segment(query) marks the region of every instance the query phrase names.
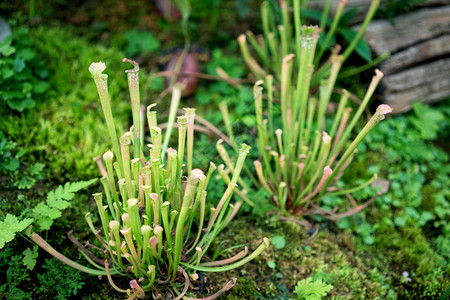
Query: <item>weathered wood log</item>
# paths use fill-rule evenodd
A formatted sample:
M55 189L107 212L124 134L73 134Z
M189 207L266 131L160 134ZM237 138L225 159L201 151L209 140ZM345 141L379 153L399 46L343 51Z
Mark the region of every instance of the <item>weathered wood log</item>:
M381 63L380 67L385 75L391 74L395 72L403 70L423 62L425 62L437 57L443 57L450 54L450 35L448 34L429 40L425 41L394 54L390 57Z
M364 35L366 40L377 55L379 55L387 51L393 53L434 37L450 33L450 6L423 9L397 17L395 21L394 25L385 20L377 20L372 22L368 27Z
M410 109L413 102L418 101L429 103L435 102L449 97L450 93L450 58L446 58L412 68L406 70L392 75L385 76L382 81L382 89L384 97L384 102L392 106L394 113L399 113L404 112Z
M345 10L357 8L358 10L354 18L350 23L352 25L359 23L363 20L372 1L373 0L348 0L345 6ZM413 7L430 7L442 5L450 5L450 0L428 0L425 2L418 2L413 4ZM310 9L322 11L324 7L325 0L309 0L308 5ZM334 16L340 1L336 0L332 0L330 7L330 16ZM388 0L381 0L380 7L383 7Z
M377 56L387 51L392 53L391 57L381 64L380 69L386 74L381 83L381 92L385 102L393 107L394 114L408 111L414 101L431 103L450 97L450 5L439 7L422 9L397 17L393 25L385 20L377 20L371 23L365 32L365 39Z
M368 27L365 33L365 38L376 57L386 52L391 52L391 57L381 63L380 68L385 75L380 86L381 100L393 107L395 113L400 113L409 110L413 101L433 102L448 98L450 93L450 0L429 0L422 3L414 3L415 11L396 17L393 22L386 20L374 20ZM344 9L359 8L353 22L361 22L367 12L372 0L348 0ZM313 9L322 10L324 6L325 0L309 0L309 7ZM330 14L331 18L335 13L340 1L331 0ZM387 0L381 0L380 8L384 5ZM353 27L356 31L359 26Z

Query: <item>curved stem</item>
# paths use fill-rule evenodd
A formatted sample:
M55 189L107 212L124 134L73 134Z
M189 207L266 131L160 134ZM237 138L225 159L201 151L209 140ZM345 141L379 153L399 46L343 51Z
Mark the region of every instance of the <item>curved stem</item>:
M48 244L42 237L37 234L33 232L33 233L29 234L28 236L38 245L43 249L56 258L62 262L76 269L89 274L94 275L107 275L107 272L93 269L86 267L75 262L71 260L62 254L60 253ZM112 274L116 274L118 273L114 270L110 273Z
M270 242L268 238L265 237L263 241L259 247L250 255L241 260L230 265L218 267L198 266L193 265L185 263L180 263L183 265L191 269L204 272L219 272L228 271L237 268L254 259L270 246Z

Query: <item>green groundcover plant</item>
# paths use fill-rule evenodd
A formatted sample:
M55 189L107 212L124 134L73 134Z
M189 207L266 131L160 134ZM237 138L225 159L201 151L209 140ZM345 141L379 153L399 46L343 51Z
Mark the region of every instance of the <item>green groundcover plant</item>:
M102 73L106 67L104 63L92 63L89 69L96 84L112 144L112 150L104 153L102 162L98 161L103 177L100 179L105 192L93 195L98 210L101 228L97 230L89 212L84 216L92 232L100 243L104 258L99 258L87 248L76 242L81 253L93 267L86 267L69 259L50 246L43 238L30 227L26 230L28 237L53 256L75 269L94 275L103 275L107 277L111 286L118 291L130 295L129 299L144 298L149 292L155 297L182 299L192 284L199 283L199 272L223 272L239 267L256 257L269 247L269 240L265 237L258 248L249 254L247 247L233 256L223 260L213 261L206 255L208 250L220 232L224 229L237 213L242 202L231 203L231 198L250 147L242 143L231 180L217 206L206 211L207 188L216 167L212 162L207 172L192 168L194 149L194 131L195 109L187 108L185 115L178 117L178 150L171 148L167 149L167 159L162 161L162 131L157 125L157 116L151 105L147 108L147 119L152 143L144 151L144 121L140 107L138 64L127 59L123 60L134 65L133 69L127 71L132 107L133 127L118 139L115 127L107 85L107 75ZM116 275L131 279L128 286L120 287L112 278ZM235 286L236 279L232 278L214 297ZM23 220L19 231L31 223L27 220ZM149 160L144 153L149 150ZM185 166L184 161L185 153L187 158Z
M333 286L325 283L320 279L313 281L311 277L307 278L299 281L296 286L294 291L297 295L297 300L319 300L328 294L329 291L333 289Z
M35 49L36 47L28 35L29 31L27 27L19 27L13 31L11 35L6 37L0 44L0 84L2 88L0 91L0 103L1 105L0 112L5 113L7 107L11 110L21 112L36 106L36 99L50 88L48 81L49 72L42 60L36 59L37 53Z

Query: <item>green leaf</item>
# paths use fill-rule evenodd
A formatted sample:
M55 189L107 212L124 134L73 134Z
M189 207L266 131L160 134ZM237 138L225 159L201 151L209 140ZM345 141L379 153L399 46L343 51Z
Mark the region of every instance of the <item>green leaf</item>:
M40 228L40 230L46 230L50 229L51 225L53 224L53 220L60 217L62 215L59 209L55 208L51 208L47 205L46 204L41 202L37 206L33 208L32 213L33 211L33 217L35 218L36 222Z
M50 85L48 82L44 81L37 81L39 82L34 83L33 87L33 91L37 94L41 94L48 90L50 86Z
M345 10L340 19L338 27L341 28L345 27L356 15L358 12L358 8L354 7L347 10Z
M365 244L370 245L372 245L373 244L375 240L373 236L371 235L366 235L368 236L364 236L363 240Z
M88 181L83 181L72 183L68 182L63 186L59 186L56 190L49 192L47 199L47 203L50 207L59 209L60 210L64 209L70 206L70 203L66 200L71 200L75 197L75 192L85 188L98 180L96 179Z
M433 109L426 105L420 102L415 102L412 106L416 117L411 117L411 122L413 125L420 133L423 138L429 140L434 140L437 136L441 127L440 124L446 122L446 118L444 114L440 111Z
M15 60L14 58L13 65L13 70L18 73L22 72L25 67L25 62L21 59L16 58Z
M284 237L280 235L275 235L271 240L271 244L275 246L277 249L281 249L285 247L286 243L286 241Z
M67 201L63 200L62 195L60 194L58 194L58 188L56 191L52 191L48 194L47 198L47 202L50 207L56 208L60 210L64 209L70 206L70 203ZM61 187L62 186L58 187L61 188Z
M370 48L366 42L362 37L358 42L355 48L355 51L364 59L368 62L372 62L372 56ZM356 37L357 33L356 31L349 29L341 29L340 32L345 39L349 42L350 42Z
M70 204L69 200L72 200L74 197L76 192L87 187L93 183L97 181L97 179L86 181L81 181L72 183L68 182L63 186L61 185L54 190L50 192L47 197L47 204L42 202L37 205L32 211L40 230L49 230L54 220L62 216L61 210L68 208Z
M16 233L22 231L30 225L33 221L33 220L29 218L19 221L17 217L13 215L9 214L7 214L6 218L2 221L0 221L0 249L3 248L6 243L12 241L14 238Z
M36 181L35 179L29 176L23 176L20 178L21 179L17 181L13 184L16 186L20 189L29 189L33 187Z
M36 163L32 165L29 170L31 176L36 176L40 175L45 167L45 164L41 163Z
M8 161L3 163L3 166L5 170L10 171L14 171L18 169L20 165L20 163L18 159L14 158Z
M14 110L22 112L24 110L28 108L31 108L35 106L35 101L29 98L25 98L27 99L19 100L8 100L7 103L10 108Z
M303 17L316 21L320 22L322 18L322 14L324 14L320 11L311 9L304 9L306 10L301 10L301 13L302 17ZM326 19L326 25L331 27L332 21L328 16Z
M270 195L265 189L261 188L254 194L253 198L255 199L259 199L258 201L258 205L255 205L252 210L252 213L257 216L261 218L263 218L267 212L275 210L276 208L272 201L270 197Z
M23 265L27 267L29 270L33 270L35 266L37 261L36 259L38 256L38 246L36 245L32 248L34 249L28 248L21 253L24 255L24 256L22 261Z
M364 236L370 235L370 234L372 231L372 226L368 223L363 223L358 226L358 230L361 235Z
M13 77L14 73L13 69L8 69L2 68L1 71L1 75L3 78L4 79L8 79L12 77Z
M127 55L134 56L141 54L151 53L157 51L160 47L160 42L152 32L148 31L139 31L134 29L129 31L124 34L125 43L126 43L125 51Z
M400 226L398 227L402 227L406 225L406 218L402 216L399 216L395 217L394 221L395 225Z
M64 189L71 193L73 193L77 192L82 189L84 189L89 186L98 181L96 180L98 179L91 179L93 180L75 182L73 183L66 183L64 187Z
M36 54L32 49L28 48L18 49L16 56L17 57L25 61L28 61L34 58Z
M16 49L14 46L11 46L12 39L7 37L1 44L0 42L0 51L1 55L7 57L15 53Z
M272 269L275 269L276 265L276 263L272 260L271 260L267 262L267 266Z
M318 300L322 299L322 297L326 296L329 291L334 287L324 282L320 279L313 281L311 277L309 277L298 282L295 288L295 292L297 295L297 299L302 300Z

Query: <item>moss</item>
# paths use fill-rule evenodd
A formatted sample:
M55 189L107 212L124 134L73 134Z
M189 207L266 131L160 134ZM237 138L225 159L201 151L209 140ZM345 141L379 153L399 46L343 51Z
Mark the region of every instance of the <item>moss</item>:
M40 27L30 31L30 35L37 45L40 55L46 63L51 71L52 88L39 103L36 108L19 116L13 115L5 116L5 122L0 126L0 130L8 133L9 137L17 143L19 148L27 149L28 155L33 156L36 161L45 162L49 177L57 184L66 181L74 181L98 176L95 164L92 160L96 156L101 155L109 143L109 137L105 133L104 118L100 109L97 92L88 70L89 65L92 61L101 60L105 61L108 66L107 74L110 74L109 86L114 115L121 126L119 133L128 125L128 112L129 108L127 92L127 82L124 70L129 66L125 66L120 62L124 55L119 51L89 44L88 40L73 36L68 29Z
M430 184L426 185L422 188L422 206L424 210L430 211L434 211L434 210L436 203L435 199L434 194L436 191Z
M344 233L336 234L327 229L322 231L312 241L304 228L290 222L275 221L268 219L264 224L260 221L252 221L245 217L233 221L219 239L224 242L220 249L225 249L227 244L249 244L249 250L255 249L258 242L265 236L272 237L276 235L282 235L288 242L284 248L278 250L273 246L249 264L225 274L208 274L208 293L215 293L230 277L238 277L237 285L221 299L284 299L296 297L292 293L297 282L302 279L310 276L321 279L335 287L331 292L330 296L344 299L359 298L375 299L389 295L389 280L384 273L375 268L369 266L356 254L350 237ZM268 261L274 261L276 265L275 269L268 268ZM347 240L348 246L341 242Z
M433 250L420 229L413 223L403 227L396 227L380 222L378 227L376 236L378 237L374 245L370 246L358 242L357 247L359 249L358 254L368 266L384 271L391 282L392 288L401 299L428 299L432 298L436 299L442 294L449 282L448 278L449 270L445 268L445 260Z

